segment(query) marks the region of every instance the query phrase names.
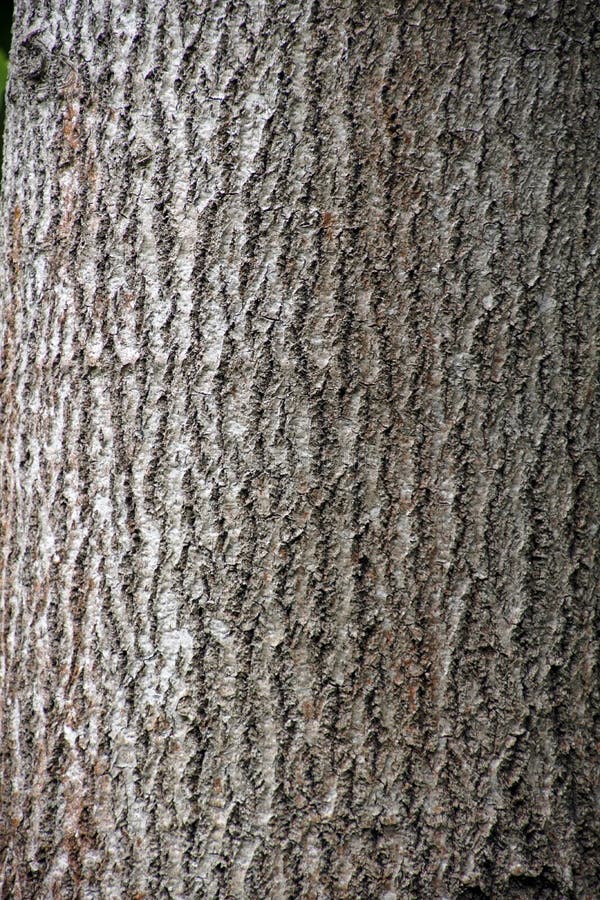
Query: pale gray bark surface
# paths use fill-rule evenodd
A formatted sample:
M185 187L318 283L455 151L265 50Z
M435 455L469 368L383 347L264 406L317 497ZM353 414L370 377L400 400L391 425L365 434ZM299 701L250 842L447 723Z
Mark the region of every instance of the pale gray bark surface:
M596 2L401 2L18 0L15 17L2 207L0 674L0 891L5 898L595 898L598 890L597 462L599 14Z

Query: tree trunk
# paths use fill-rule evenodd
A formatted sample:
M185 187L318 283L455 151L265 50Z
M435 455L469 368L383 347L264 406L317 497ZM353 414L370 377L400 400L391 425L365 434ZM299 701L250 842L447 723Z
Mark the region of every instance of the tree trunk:
M599 13L594 1L552 2L241 0L21 0L16 4L5 152L2 219L0 874L2 898L24 898L590 898L597 896L597 669L598 351Z

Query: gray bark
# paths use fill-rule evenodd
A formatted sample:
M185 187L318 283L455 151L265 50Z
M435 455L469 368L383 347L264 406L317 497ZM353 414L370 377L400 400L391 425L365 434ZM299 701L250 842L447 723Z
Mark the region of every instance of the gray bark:
M9 898L592 898L597 896L598 644L598 309L599 11L594 0L551 2L240 0L17 0L3 180L1 276L0 892Z

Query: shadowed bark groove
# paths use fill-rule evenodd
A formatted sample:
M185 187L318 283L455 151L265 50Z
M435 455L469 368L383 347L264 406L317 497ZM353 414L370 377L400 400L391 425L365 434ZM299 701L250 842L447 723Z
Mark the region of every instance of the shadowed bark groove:
M599 12L594 0L521 2L312 0L93 0L16 0L2 204L0 443L0 896L8 898L589 898L597 893L598 600L598 358Z

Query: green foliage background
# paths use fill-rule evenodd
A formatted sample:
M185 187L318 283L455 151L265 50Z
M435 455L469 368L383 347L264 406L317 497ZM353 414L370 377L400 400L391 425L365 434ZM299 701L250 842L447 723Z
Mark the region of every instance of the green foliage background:
M5 110L5 93L8 74L8 56L10 47L13 12L13 2L0 3L0 163L3 155L3 142Z

